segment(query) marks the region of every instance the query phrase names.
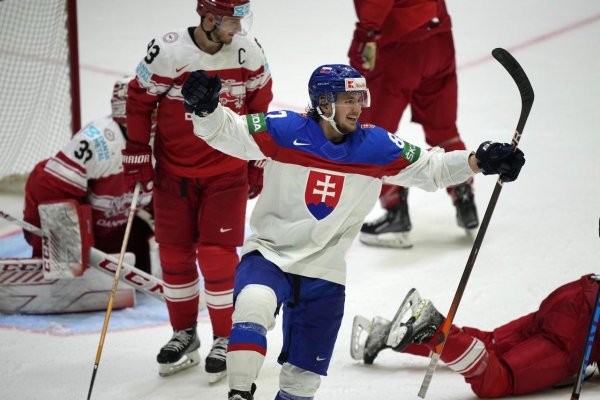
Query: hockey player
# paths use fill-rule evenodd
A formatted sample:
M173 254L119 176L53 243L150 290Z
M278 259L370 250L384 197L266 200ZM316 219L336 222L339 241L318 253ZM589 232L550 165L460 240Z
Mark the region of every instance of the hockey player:
M466 148L457 130L457 83L455 53L450 19L444 0L354 0L358 20L349 52L350 64L366 76L373 100L372 106L361 115L361 121L375 124L395 133L405 108L410 104L413 121L422 125L426 141L429 145L441 147L447 151L462 150ZM412 227L408 209L408 189L398 186L384 185L380 197L381 206L386 210L382 218L363 224L359 240L368 245L403 248L413 247L408 233ZM456 209L457 225L468 230L478 228L479 222L473 195L472 178L466 182L446 188Z
M490 398L524 394L553 387L575 377L578 371L584 343L587 339L590 320L593 314L600 277L589 274L562 286L555 290L543 300L538 310L490 331L452 325L441 358L449 368L461 374L479 398ZM352 347L353 358L362 359L370 365L381 350L392 347L394 351L423 356L427 356L434 351L439 336L438 329L445 319L428 299L422 299L413 288L400 309L411 313L410 317L400 310L393 322L376 316L367 329L369 333L363 350L357 351L360 346ZM600 330L595 336L589 362L600 362ZM356 322L363 317L357 316L354 323L353 340L365 327Z
M137 67L135 80L130 84L127 106L129 137L124 154L123 166L131 186L140 181L147 189L153 185L156 234L158 244L168 312L174 333L158 355L159 375L166 376L199 363L199 342L196 331L199 299L199 279L196 260L204 277L206 302L212 325L214 341L206 360L205 368L211 383L218 380L226 374L225 352L232 325L234 272L239 259L235 248L241 245L244 239L246 199L258 195L262 180L262 167L221 153L194 137L190 114L184 109L181 88L190 72L202 68L220 76L224 85L218 96L221 103L236 113L266 112L272 97L271 76L266 59L257 40L247 34L252 20L249 0L197 0L197 10L201 20L200 25L167 33L152 40L147 47L147 54ZM159 111L154 149L156 168L154 172L151 162L152 150L148 144L150 137L150 116L154 110Z
M131 77L126 77L116 81L111 99L112 115L96 119L79 131L64 148L53 157L37 164L29 175L26 183L25 194L24 220L36 226L40 226L39 204L62 200L74 200L78 203L90 205L92 209L93 233L96 248L108 253L120 253L133 193L125 184L120 153L125 146L126 124L125 106L127 91L127 84ZM150 251L148 239L153 236L152 219L136 217L133 222L127 250L135 254L137 267L150 273ZM42 256L42 245L40 237L28 232L24 232L26 240L33 248L33 257ZM140 209L146 209L144 215L149 216L151 197L150 192L143 192L140 197Z
M219 77L209 77L203 70L192 73L182 88L186 108L193 113L194 133L215 148L242 159L266 159L264 188L251 217L252 235L246 239L236 274L233 325L227 356L229 384L229 400L252 399L255 380L262 365L266 351L266 332L273 328L279 308L283 308L283 348L278 360L282 364L280 387L276 399L312 399L320 383L320 375L326 375L342 318L345 296L345 253L358 233L362 222L376 202L382 182L415 186L430 190L465 181L481 169L487 174L501 173L506 181L515 180L525 159L520 149L513 153L511 145L486 142L474 153L459 151L447 153L437 147L427 152L376 126L357 124L362 108L369 105L369 94L364 77L347 65L324 65L313 71L308 84L311 105L305 116L288 110L240 116L219 104L218 95L221 85Z

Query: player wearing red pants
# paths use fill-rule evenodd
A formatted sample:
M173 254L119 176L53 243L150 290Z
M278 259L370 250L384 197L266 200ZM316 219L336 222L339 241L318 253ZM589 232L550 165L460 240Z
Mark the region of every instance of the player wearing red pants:
M272 98L270 69L257 39L247 35L252 17L249 0L197 0L197 11L201 19L199 26L184 28L158 36L149 43L146 56L137 66L135 80L131 81L127 105L129 136L123 159L123 167L131 185L141 181L147 189L153 185L156 233L165 288L165 294L173 335L157 356L160 376L168 375L199 363L198 349L200 345L196 332L199 298L199 277L196 260L204 277L206 300L212 326L214 341L204 366L212 383L226 374L225 353L231 329L235 265L239 262L236 247L242 244L244 236L246 200L258 195L262 180L262 168L255 164L232 157L215 150L194 136L190 114L184 108L181 87L192 70L203 69L220 76L223 83L222 90L217 95L221 104L240 114L266 112ZM155 169L151 162L149 115L157 109L157 126L154 145Z
M542 301L538 310L490 331L484 331L474 328L452 326L441 357L448 367L464 376L466 382L470 384L473 391L479 398L491 398L525 394L552 387L577 375L582 355L583 345L587 338L590 321L593 314L600 276L586 275L577 280L566 284L555 290ZM444 319L429 300L423 300L413 294L413 319L399 325L403 333L393 338L390 344L389 336L394 336L391 322L379 317L375 318L365 345L363 358L366 363L372 363L379 351L393 344L393 350L414 355L428 356L433 352L439 335L437 331ZM600 330L595 335L589 362L600 362Z
M412 121L422 125L427 143L433 147L437 146L449 151L467 149L457 130L457 84L455 54L451 24L444 0L354 0L358 19L349 53L350 63L366 77L372 96L371 108L365 109L360 121L380 126L391 132L396 132L404 110L410 105L412 114ZM360 241L369 245L404 248L413 247L408 234L412 227L407 204L408 189L384 184L380 197L381 205L386 211L385 215L376 221L364 224L361 230ZM479 223L473 196L472 179L464 183L447 189L456 208L457 225L466 229L475 229Z

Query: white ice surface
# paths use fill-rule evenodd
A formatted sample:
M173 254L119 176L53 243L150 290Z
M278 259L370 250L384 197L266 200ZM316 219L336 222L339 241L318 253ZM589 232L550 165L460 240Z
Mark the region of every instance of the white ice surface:
M530 77L537 97L520 144L528 160L517 183L505 184L454 322L488 330L535 309L540 301L553 289L588 272L600 273L598 226L600 191L600 3L596 0L547 1L537 0L508 0L502 1L448 0L448 6L453 18L459 70L459 129L468 147L475 148L483 140L510 141L519 115L519 95L510 77L489 54L494 47L503 47L513 52ZM346 311L328 377L324 378L316 399L416 399L428 360L384 351L373 366L364 366L349 357L350 328L354 314L392 316L405 293L414 286L443 312L447 312L473 244L455 224L453 207L444 190L431 194L412 189L410 196L413 250L372 249L355 242L347 256L349 274ZM133 71L153 36L198 23L194 0L79 0L78 4L83 122L109 112L109 98L115 78ZM303 109L307 102L306 80L316 65L345 62L355 17L351 0L316 1L254 0L254 32L265 49L273 74L275 99L271 108ZM79 399L86 398L99 341L100 324L95 334L63 336L45 335L3 327L0 331L0 399ZM166 324L150 328L108 332L93 392L93 399L226 399L226 382L210 386L202 366L166 379L158 376L155 354L170 336L170 327ZM275 362L282 339L279 326L269 334L269 352L259 378L256 400L272 399L277 391L279 365ZM442 366L435 374L427 399L470 399L475 397L461 377ZM496 179L478 176L475 182L477 204L482 218ZM424 144L420 127L410 123L407 111L399 135L417 144ZM22 198L0 194L1 209L20 216ZM199 322L203 359L211 342L209 325L205 318ZM585 385L581 399L600 398L599 377ZM537 399L567 399L569 388L530 396ZM0 221L0 233L15 229ZM382 211L376 206L373 217Z

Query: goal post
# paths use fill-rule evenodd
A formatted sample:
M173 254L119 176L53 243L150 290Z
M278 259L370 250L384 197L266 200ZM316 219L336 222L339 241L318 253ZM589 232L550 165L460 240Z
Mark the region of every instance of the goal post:
M36 163L55 154L81 126L76 0L0 0L0 181L14 181L26 176Z

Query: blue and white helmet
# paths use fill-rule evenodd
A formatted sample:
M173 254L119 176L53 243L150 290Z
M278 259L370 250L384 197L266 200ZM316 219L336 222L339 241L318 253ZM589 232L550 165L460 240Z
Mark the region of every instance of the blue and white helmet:
M335 103L337 97L337 93L344 92L357 92L361 93L361 105L368 108L370 104L370 94L366 83L366 79L356 70L350 66L342 64L329 64L318 67L312 74L309 80L308 90L312 108L318 109L319 103L319 99L323 96L330 105Z

